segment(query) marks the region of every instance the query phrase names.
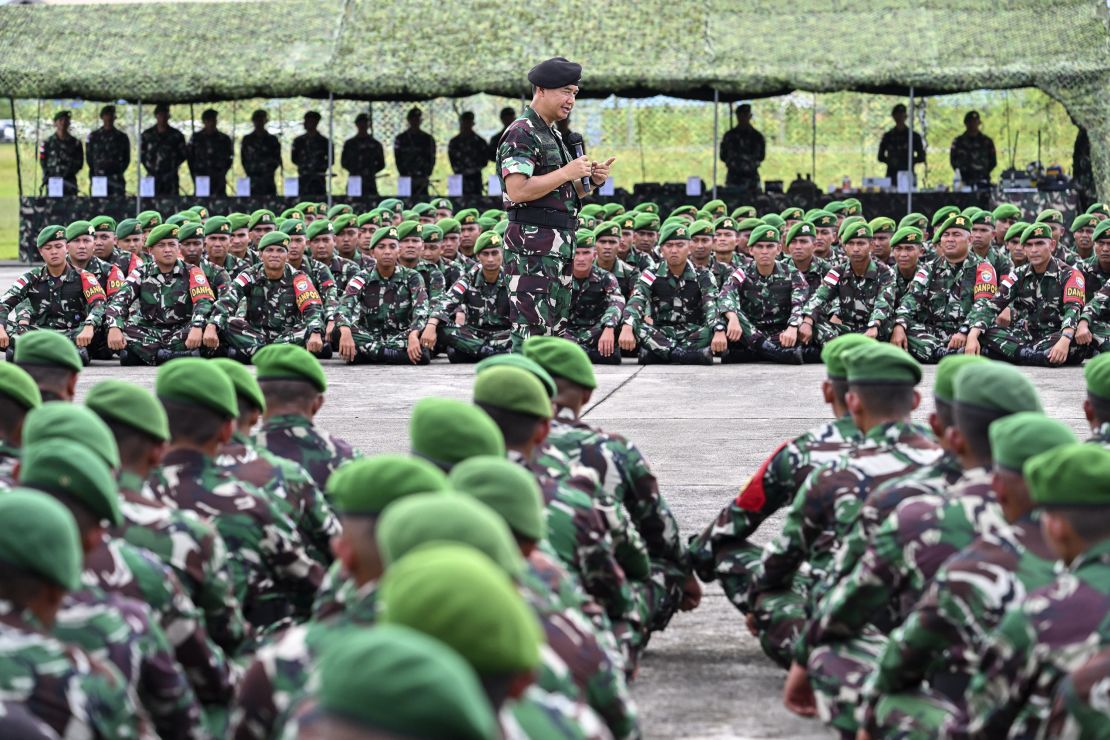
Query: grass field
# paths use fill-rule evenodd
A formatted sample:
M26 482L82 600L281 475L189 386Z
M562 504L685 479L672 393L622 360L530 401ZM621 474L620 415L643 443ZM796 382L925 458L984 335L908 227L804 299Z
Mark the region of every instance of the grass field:
M9 144L0 145L0 259L14 259L17 255L18 221L18 211L19 199L15 161L15 147Z

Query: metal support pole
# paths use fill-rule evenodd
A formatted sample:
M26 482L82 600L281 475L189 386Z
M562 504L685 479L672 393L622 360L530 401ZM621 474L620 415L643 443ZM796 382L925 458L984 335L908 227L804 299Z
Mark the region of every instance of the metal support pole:
M9 97L12 113L16 164L17 184L18 196L22 199L23 193L21 164L18 120L16 112L15 98Z
M718 168L719 146L719 93L715 88L714 92L713 115L713 161L712 168L713 178L712 195L713 199L717 199L718 192Z
M142 178L141 145L142 121L142 103L140 98L137 102L136 130L135 135L136 156L135 160L137 173L136 186L136 218L141 211L141 182Z
M41 187L39 180L39 176L41 168L39 157L40 157L40 128L42 113L42 101L40 97L37 101L37 107L35 131L35 137L34 156L36 159L36 165L40 165L34 168L34 173L32 197L38 196Z
M914 96L914 88L911 84L909 91L910 100L909 113L908 140L908 167L910 175L909 182L909 189L907 193L907 214L912 212L912 198L915 187L914 168L914 115L915 111Z
M820 193L820 187L818 183L816 168L817 113L817 94L813 93L811 113L811 176L814 184L818 189Z
M329 126L328 159L327 176L326 183L328 208L330 209L332 205L333 189L332 184L334 175L332 171L334 156L334 97L333 93L329 92Z

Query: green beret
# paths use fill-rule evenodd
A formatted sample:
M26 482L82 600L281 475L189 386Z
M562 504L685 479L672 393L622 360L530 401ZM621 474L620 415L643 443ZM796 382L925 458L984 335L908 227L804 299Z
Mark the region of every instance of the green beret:
M716 218L727 215L728 211L727 206L723 200L719 199L712 199L703 206L702 210L707 211Z
M690 239L689 227L686 223L678 222L664 225L659 234L658 244L661 246L669 241L676 240L681 241Z
M756 218L757 212L754 206L746 205L742 205L734 209L730 214L732 218L738 221L748 218Z
M843 242L845 234L858 224L864 224L868 223L861 217L857 216L850 216L843 219L838 228L838 239Z
M504 210L496 208L486 209L481 215L480 218L493 218L497 220L503 220L507 218L507 214Z
M935 227L936 226L949 218L950 216L960 214L960 211L958 207L951 205L938 208L934 213L931 220L931 225Z
M761 242L777 244L779 243L781 236L777 228L768 224L764 224L754 228L749 236L748 243L749 247Z
M970 221L974 217L978 214L983 213L982 209L981 209L974 205L966 207L959 213Z
M921 246L925 241L924 233L921 229L911 226L905 226L898 229L891 238L890 243L892 248L903 243Z
M784 221L797 220L803 220L804 216L804 211L802 208L795 206L791 206L784 209L778 216Z
M611 237L620 238L621 234L621 229L619 223L612 221L605 221L600 224L594 229L593 234L595 241L603 237Z
M353 209L352 206L345 204L334 204L327 212L327 218L334 220L337 216L344 215L348 215L353 213Z
M1014 219L1020 219L1022 216L1022 211L1015 205L1007 203L999 204L993 211L992 215L996 221Z
M603 208L605 220L611 220L620 216L626 211L622 204L614 202L611 203L605 204Z
M877 341L863 334L846 334L836 337L825 344L821 351L821 360L825 364L827 377L836 380L843 380L847 378L847 371L844 361L844 354L858 346L876 343Z
M1103 239L1110 239L1110 236L1106 236L1107 232L1110 232L1110 218L1105 218L1100 221L1091 234L1091 239L1094 241L1100 241ZM1007 236L1008 236L1010 232L1006 232Z
M1025 245L1031 239L1037 238L1050 239L1054 239L1054 237L1049 224L1041 222L1032 224L1022 232L1020 244Z
M895 231L896 225L894 220L887 217L882 216L872 219L869 224L873 234L886 233L892 233Z
M495 740L500 737L497 722L488 699L472 668L446 644L404 626L383 624L369 629L351 629L342 633L342 639L325 646L319 661L319 685L314 693L320 712L389 737L424 738L456 738L460 740Z
M679 217L669 217L661 222L660 230L664 230L671 226L683 226L688 228L691 222Z
M81 372L83 366L80 354L71 340L59 332L47 329L37 329L20 336L15 347L14 362L19 365L33 365L61 367L77 373Z
M144 231L162 223L163 221L161 214L157 211L153 210L147 210L139 213L136 217L140 222Z
M304 236L306 232L306 224L303 220L290 218L283 221L278 230L280 232L289 236L297 235Z
M1043 508L1093 507L1104 508L1110 503L1110 450L1101 444L1077 443L1052 449L1038 454L1026 461L1023 467L1023 473L1034 503Z
M93 226L94 232L104 231L114 233L117 227L117 223L114 218L106 215L101 215L91 219L90 224Z
M824 209L819 209L812 213L809 219L816 228L837 228L836 215ZM743 223L739 228L744 231Z
M91 236L94 232L93 227L90 222L83 220L79 220L71 223L66 227L65 234L66 241L72 241L82 236Z
M453 488L461 493L472 496L489 507L503 519L514 534L536 541L543 540L546 536L544 497L534 475L525 468L500 456L486 456L470 457L451 470L449 479Z
M398 240L413 236L423 238L423 233L424 225L416 221L406 220L397 225Z
M23 408L29 410L37 408L42 405L41 393L33 378L25 370L11 362L0 363L0 393L6 396Z
M970 219L960 214L953 214L947 218L935 229L934 233L938 239L946 231L950 229L955 229L970 232L971 223Z
M481 403L497 408L543 419L552 419L551 399L540 380L533 374L517 367L502 366L488 369L477 375L473 387L473 399L475 403Z
M854 197L850 197L843 200L844 205L848 211L849 215L860 214L862 210L862 204L860 200Z
M475 255L487 249L503 249L502 237L493 231L485 231L476 238L473 250Z
M482 216L478 218L477 222L482 232L491 231L499 224L501 220L490 217Z
M870 239L873 235L871 228L866 221L861 220L849 224L847 220L842 226L847 227L841 229L839 236L841 242L848 241L854 239Z
M603 206L596 203L592 203L583 206L579 211L579 216L586 217L596 216L603 211Z
M96 384L90 389L85 398L86 407L92 411L103 420L121 423L145 434L156 441L167 441L170 437L167 417L164 408L150 392L132 383L114 379L109 379Z
M165 225L180 226L190 221L192 214L180 213L171 216L164 221Z
M452 543L468 546L482 553L510 576L518 576L524 569L523 557L506 522L492 509L472 497L453 494L445 495L441 492L414 493L390 505L383 511L376 534L383 565L388 569L391 565L418 548L433 542Z
M166 223L154 227L147 235L145 241L145 246L149 249L160 241L171 239L177 240L179 237L180 227L174 224Z
M494 226L492 230L497 234L503 238L507 230L510 223L506 220L501 220Z
M0 496L0 518L5 524L0 530L0 561L25 572L34 574L69 591L77 590L81 585L81 573L83 569L83 554L79 530L71 512L54 497L18 486Z
M594 248L595 238L592 231L587 229L580 229L575 232L575 248L590 249Z
M713 236L714 229L712 223L706 220L702 220L698 219L689 224L689 234L691 238L695 236Z
M467 208L461 210L455 214L453 218L461 224L459 225L473 224L477 223L479 216L479 212L474 208Z
M262 348L253 357L258 381L284 379L308 382L323 394L327 388L327 382L321 365L318 359L302 347L290 344L273 344Z
M441 231L444 236L451 234L458 234L461 230L461 226L457 218L452 217L438 220L436 225Z
M254 376L243 364L228 358L216 358L208 361L225 374L232 383L236 396L245 400L258 411L263 412L267 409L265 401L257 380Z
M317 215L317 206L315 202L303 201L305 202L300 202L294 206L295 209L306 215Z
M386 198L379 202L378 207L382 209L385 209L398 214L404 208L404 204L402 200L398 198Z
M232 419L238 417L238 406L234 387L230 379L219 369L206 360L198 358L179 358L162 365L158 370L155 385L155 393L161 399L184 403L200 405L225 418ZM259 356L270 346L258 351ZM274 346L291 346L289 345L270 345Z
M422 235L424 243L437 243L442 241L443 236L443 232L437 225L429 224L424 224Z
M442 493L449 490L446 475L434 465L415 457L391 454L385 454L372 457L354 459L343 463L328 479L325 491L329 500L339 513L347 515L379 515L393 502L410 495L425 493Z
M442 210L453 211L454 205L449 198L441 197L431 200L430 204L434 210Z
M634 217L633 230L638 231L658 231L660 223L658 216L650 212L641 212Z
M356 221L356 226L360 228L368 224L379 226L381 225L381 212L375 209L357 216Z
M387 239L398 241L398 231L396 226L382 226L374 232L371 238L370 245L371 250L381 242Z
M969 355L960 353L945 356L938 362L934 379L934 397L942 402L952 403L955 399L954 385L956 377L962 369L971 364L988 362L988 360L980 355Z
M994 466L1021 473L1025 462L1033 456L1050 450L1077 442L1075 435L1068 426L1039 412L1027 411L1006 416L996 420L989 425L989 438Z
M891 344L876 342L872 344L863 344L848 350L841 358L845 368L849 384L896 384L915 385L920 382L922 374L920 365L906 352Z
M124 521L119 506L118 488L113 472L100 456L89 447L78 442L60 439L49 439L24 445L21 456L19 477L20 485L54 494L66 496L81 504L100 520L105 520L113 526L119 526Z
M1086 363L1083 369L1088 393L1102 399L1110 401L1110 353L1097 355Z
M1053 223L1063 225L1064 219L1062 214L1058 209L1043 209L1037 216L1034 223Z
M282 211L277 217L281 219L292 219L303 220L303 214L294 207L290 207Z
M505 456L505 446L502 432L493 420L480 408L471 403L444 398L430 397L418 400L413 408L409 423L410 448L412 453L441 467L447 469L467 458L482 455Z
M179 226L177 238L183 242L189 240L196 239L201 240L204 236L204 225L198 222L188 222Z
M785 224L785 222L779 215L771 213L773 214L768 214L762 217L761 221L766 225L772 226L777 230L781 229Z
M620 224L622 231L627 230L634 230L634 225L638 214L632 212L623 214L618 220L619 225Z
M271 211L267 209L258 209L250 214L247 226L248 229L254 229L257 225L273 224L275 219L275 214Z
M1083 228L1088 227L1095 227L1101 222L1096 216L1089 214L1081 214L1073 220L1069 232L1074 233Z
M346 213L338 216L331 222L335 233L338 233L348 228L356 228L358 227L356 218L352 214Z
M551 336L534 336L527 338L523 344L523 353L526 358L533 360L552 377L560 377L592 391L598 387L592 363L585 351L576 343L562 338Z
M954 383L953 401L957 403L1009 414L1025 411L1044 412L1034 384L1022 372L1011 366L1000 362L992 361L967 365L955 376Z
M553 398L557 392L555 381L549 373L535 361L518 353L505 353L492 356L481 361L475 365L474 370L476 375L495 367L511 366L528 371L537 377L543 385L549 397Z
M835 200L828 203L824 206L824 210L835 215L846 209L846 205L843 201Z
M321 236L330 235L335 233L335 229L332 223L324 219L316 219L307 225L306 234L306 238L310 241Z
M49 242L61 240L66 242L66 229L60 225L48 225L40 230L36 238L36 245L38 249L42 249Z
M204 236L209 236L215 234L219 234L230 235L231 231L231 223L225 216L215 216L208 219L204 224Z
M227 216L231 225L232 231L237 231L249 227L250 218L246 214L240 213L232 213Z
M683 204L673 209L668 218L683 215L689 215L692 217L696 214L698 209L694 205L688 204Z
M207 219L209 215L208 209L204 206L200 204L194 204L189 210L195 213L202 221Z
M784 243L787 247L795 239L799 237L808 237L813 238L815 235L815 228L812 223L805 221L799 221L791 226L787 232ZM749 244L752 242L749 238Z
M899 228L910 226L916 227L924 232L926 228L930 225L929 219L922 214L917 212L912 212L902 218L898 224Z
M387 569L380 586L381 618L383 623L404 625L444 642L466 660L480 676L534 671L541 663L540 647L545 642L543 631L534 613L516 589L509 577L482 553L463 545L437 544L412 553ZM436 498L467 501L482 506L466 496ZM379 528L379 536L392 512L387 511ZM490 513L507 530L504 523Z
M1009 241L1015 238L1019 239L1024 232L1030 225L1029 223L1022 221L1017 221L1007 229L1004 237L1004 241Z
M978 210L970 216L971 225L985 225L994 226L994 218L991 212L983 210Z
M66 402L54 401L46 403L27 414L23 427L22 440L24 446L31 446L50 440L57 440L81 444L97 455L109 467L115 469L120 467L121 463L118 447L114 436L105 422L92 409Z
M730 216L725 215L719 218L714 221L713 226L714 231L726 230L727 231L738 232L736 221Z
M279 247L287 251L290 243L290 236L282 231L274 231L266 234L260 239L258 246L258 251L260 252L271 246Z
M1094 202L1086 210L1086 214L1094 214L1099 213L1110 217L1110 207L1106 203L1098 202Z
M633 211L658 215L660 210L658 205L654 202L646 201L647 202L642 202L633 207Z

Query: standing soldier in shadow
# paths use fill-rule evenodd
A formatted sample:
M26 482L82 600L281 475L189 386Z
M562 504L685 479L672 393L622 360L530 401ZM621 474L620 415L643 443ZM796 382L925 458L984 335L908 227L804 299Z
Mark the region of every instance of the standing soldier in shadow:
M292 143L291 158L298 169L299 191L301 197L310 196L321 196L327 193L326 180L330 149L330 141L317 131L321 116L317 111L307 111L303 118L305 133L295 138Z
M106 105L100 110L101 127L91 132L87 141L86 154L90 177L104 176L107 180L107 196L125 195L125 173L130 163L131 149L129 136L115 127L116 109L114 105Z
M436 143L431 135L421 130L422 111L414 106L408 113L406 118L409 128L397 135L394 141L394 152L396 165L399 175L412 178L411 197L416 198L426 198L428 194L429 181L434 168L436 157Z
M747 194L754 194L759 191L760 183L759 168L765 157L765 141L763 135L751 125L752 114L750 103L737 106L737 125L723 135L720 145L720 159L726 165L727 171L726 185L742 189Z
M56 113L53 120L56 132L44 141L39 154L43 175L43 185L47 184L49 179L53 177L61 178L63 182L63 196L72 197L78 195L76 176L83 166L84 154L81 142L70 134L70 111L64 110Z
M385 168L384 152L381 143L369 133L369 116L364 111L355 117L356 135L346 140L343 146L341 158L341 166L348 171L349 175L362 177L362 196L378 196L376 175Z
M192 135L188 147L188 159L189 169L195 183L197 176L208 176L210 181L210 197L221 197L226 195L226 176L233 162L233 142L228 135L217 130L218 113L213 109L207 109L202 114L203 128Z
M179 194L178 168L187 158L187 146L183 133L169 125L170 111L168 104L160 103L154 109L156 123L141 134L141 159L148 175L154 178L155 196L175 196Z
M241 161L244 170L249 179L250 196L274 196L277 192L274 178L276 172L281 166L281 145L277 137L267 131L268 113L264 110L258 109L252 114L251 119L255 130L244 136L241 145Z

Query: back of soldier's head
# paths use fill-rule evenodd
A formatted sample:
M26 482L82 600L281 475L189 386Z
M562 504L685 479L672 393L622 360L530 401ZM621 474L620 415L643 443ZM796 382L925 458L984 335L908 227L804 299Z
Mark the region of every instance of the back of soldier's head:
M1036 390L1032 383L1023 373L1012 366L996 361L990 362L969 364L959 370L953 381L954 421L969 454L980 464L989 464L992 454L989 436L989 427L995 421L1015 413L1026 411L1044 412Z
M921 378L921 368L909 354L891 344L873 342L860 344L845 351L842 360L844 365L850 392L856 397L868 416L874 419L905 419L911 414L919 399L915 389Z

